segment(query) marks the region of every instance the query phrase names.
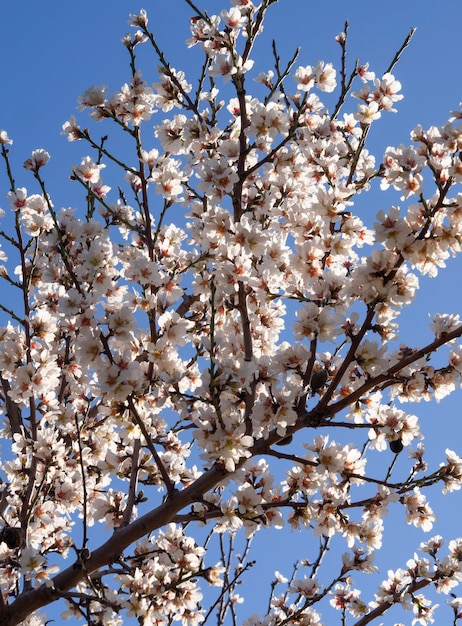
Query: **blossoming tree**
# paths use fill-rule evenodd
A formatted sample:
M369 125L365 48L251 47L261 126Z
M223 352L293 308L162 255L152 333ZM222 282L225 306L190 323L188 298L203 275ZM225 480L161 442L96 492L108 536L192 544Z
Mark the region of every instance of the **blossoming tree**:
M319 538L316 550L302 555L292 572L276 573L261 613L239 618L246 625L321 624L324 604L338 609L338 624L368 625L396 604L411 612L414 623L432 623L435 605L422 593L427 587L448 594L462 577L462 539L451 539L445 552L441 536L432 537L388 576L371 597L361 596L361 583L374 568L374 552L380 548L385 516L390 507L404 507L407 522L428 531L435 518L424 491L437 483L446 492L461 488L462 460L450 448L439 466L426 463L417 417L405 411L403 402L439 399L459 387L462 373L462 323L457 315L441 314L432 318L432 340L421 346L406 345L399 336L399 316L419 289L418 274L436 276L448 257L460 252L462 237L462 128L457 111L444 125L412 131L412 144L389 149L377 159L366 150L369 128L402 98L393 70L413 33L408 36L382 76L363 65L346 66L347 28L336 37L341 54L339 77L330 63L297 66L297 54L284 62L273 43L273 64L256 73L251 51L273 0L236 0L218 15L211 15L185 0L192 12L189 45L202 47L204 55L196 86L170 64L159 47L144 11L131 16L132 34L123 39L130 61L130 80L115 94L94 86L81 95L80 106L105 127L102 139L72 117L62 128L69 141L80 141L91 153L72 169L72 179L83 188L84 207L56 209L43 172L50 155L37 149L24 165L38 194L21 187L10 161L11 138L1 130L1 152L9 185L10 218L4 216L1 280L6 297L1 300L0 363L3 453L0 507L0 625L46 624L47 606L65 600L65 620L74 616L92 625L117 625L135 617L140 624L236 623L236 588L249 570L248 549L255 533L288 527ZM358 196L374 187L398 189L403 204L372 214L355 210ZM156 76L142 76L136 56L140 45L151 47L161 68ZM340 538L344 550L323 570L332 538ZM110 133L124 133L133 150L110 148ZM233 563L233 540L242 533L248 543ZM102 181L105 166L109 177L120 171L117 192ZM368 462L371 450L387 459L385 471ZM461 603L451 599L456 622ZM329 110L319 97L335 97ZM103 521L107 536L96 530Z

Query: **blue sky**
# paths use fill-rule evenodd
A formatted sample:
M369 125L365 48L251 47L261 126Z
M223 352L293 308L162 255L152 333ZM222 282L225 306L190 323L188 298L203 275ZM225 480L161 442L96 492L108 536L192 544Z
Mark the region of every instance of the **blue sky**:
M0 6L0 18L3 25L0 45L2 97L0 101L0 128L6 129L13 140L12 159L19 166L35 148L45 148L53 156L45 172L55 206L76 206L82 200L79 191L68 180L71 164L81 161L82 146L68 143L60 134L61 124L76 112L77 98L91 84L107 84L110 92L129 79L128 56L119 39L129 30L127 16L143 7L148 11L151 27L173 66L191 73L191 83L196 73L197 50L187 50L183 43L189 33L188 25L191 9L181 0L149 0L144 3L132 0L80 0L76 2L3 0ZM256 73L271 68L271 39L276 38L282 59L289 59L297 45L301 45L300 64L314 64L321 59L338 63L340 50L333 37L344 29L345 18L349 20L349 68L357 57L362 63L368 61L377 75L385 69L411 28L418 27L414 38L394 73L403 85L404 100L398 103L399 114L385 116L371 131L371 145L378 156L389 145L407 142L410 130L419 122L424 127L442 124L462 99L460 26L462 21L462 4L455 0L426 1L392 0L385 3L335 0L325 3L302 0L282 0L270 9L263 36L256 48ZM460 289L460 260L454 260L436 281L422 280L423 292L402 324L409 344L431 340L427 325L429 312L462 312ZM419 405L408 409L422 417L422 430L427 435L426 444L435 463L443 460L445 447L452 447L462 456L461 392L437 405ZM276 564L270 563L265 533L260 532L254 557L261 563L253 580L251 595L262 602L247 602L243 615L266 606L266 580L270 580L274 569L288 572L294 560L304 555L302 550L310 541L302 535L270 535L271 552L281 553ZM425 536L404 525L404 512L398 508L386 521L390 525L379 561L384 576L387 569L402 566ZM441 519L432 532L452 538L462 533L456 511L461 511L462 495L461 491L441 501L440 497L430 500ZM395 201L372 193L369 198L371 223L377 211ZM220 0L198 0L198 6L212 13L228 7ZM17 185L33 188L31 177L17 167ZM0 206L7 210L5 176L0 172ZM387 626L411 618L390 613L381 620ZM146 78L154 82L156 61L152 56L151 66L144 64ZM443 605L445 597L437 599Z

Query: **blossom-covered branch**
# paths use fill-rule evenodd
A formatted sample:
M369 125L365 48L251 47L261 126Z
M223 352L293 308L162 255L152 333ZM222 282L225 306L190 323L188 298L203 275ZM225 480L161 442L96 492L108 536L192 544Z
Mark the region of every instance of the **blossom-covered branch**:
M242 623L246 626L316 625L324 611L336 610L343 625L348 614L363 626L397 605L414 613L413 623L432 624L435 605L420 593L426 587L448 594L462 578L462 539L449 541L447 557L438 556L444 540L438 536L422 544L402 568L391 570L375 594L363 600L360 586L382 544L386 512L402 506L407 524L429 531L437 518L425 494L430 486L453 492L462 486L462 458L449 447L441 464L427 462L418 416L404 410L406 402L438 400L460 388L462 372L462 323L457 312L441 312L413 342L400 336L400 318L419 293L419 274L435 278L462 246L462 112L454 112L442 125L413 130L410 143L388 148L377 158L368 151L369 129L401 101L401 84L393 73L414 32L410 32L383 75L356 61L350 71L347 62L347 23L336 39L341 48L340 87L333 63L316 60L298 67L300 48L285 62L272 42L273 66L256 71L252 55L273 1L232 0L231 6L214 15L185 0L192 13L187 47L199 46L204 56L195 78L172 66L143 10L129 18L134 33L123 38L129 63L128 80L113 94L101 85L88 88L79 99L80 108L104 128L101 138L73 116L63 124L63 135L88 151L70 170L76 188L84 192L80 208L55 208L45 173L50 154L36 149L24 164L26 173L13 173L9 133L0 131L1 153L6 172L8 213L2 212L0 279L10 295L0 305L0 404L3 412L0 511L0 624L45 625L47 605L65 602L63 618L116 626L132 616L146 624ZM269 526L283 533L286 527L316 538L287 577L276 571L268 605L249 617L237 591L252 569L251 539ZM403 204L371 213L359 208L358 195L374 191ZM144 45L161 66L141 72L137 53ZM345 546L332 565L334 536ZM245 541L241 555L234 551L241 534ZM374 463L371 450L381 454L385 464ZM457 598L449 606L460 612Z

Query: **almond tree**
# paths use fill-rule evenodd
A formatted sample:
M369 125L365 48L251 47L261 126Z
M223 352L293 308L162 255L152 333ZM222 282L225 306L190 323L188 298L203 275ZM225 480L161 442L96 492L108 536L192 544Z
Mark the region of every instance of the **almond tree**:
M191 36L186 45L202 47L204 55L196 85L169 63L148 24L146 11L131 16L132 33L123 39L130 61L130 80L113 94L91 86L78 101L104 129L102 138L73 117L62 127L69 141L80 141L90 152L72 170L72 179L83 188L81 208L55 208L43 172L50 155L37 149L25 163L26 174L12 171L8 131L0 133L1 152L10 187L2 237L4 266L1 273L5 294L0 306L7 324L0 328L0 368L3 446L0 548L0 625L46 624L47 606L61 599L68 605L62 619L78 618L91 625L117 625L135 617L140 624L238 623L236 588L251 566L249 546L257 530L288 527L319 538L319 550L302 556L292 572L277 573L260 614L238 618L245 626L321 625L324 604L338 609L338 624L366 625L397 604L413 613L413 623L432 623L435 606L421 591L431 587L448 595L462 576L462 539L452 539L444 552L442 537L431 538L389 575L372 597L361 597L360 588L380 547L387 509L403 506L407 523L428 531L435 516L425 497L426 488L439 483L444 493L461 488L462 460L449 448L441 464L427 463L417 417L405 411L403 402L440 399L460 386L462 370L462 323L456 314L437 314L431 322L432 340L421 346L406 345L398 335L400 315L419 289L418 274L436 277L447 258L460 252L462 236L462 125L457 111L442 126L413 130L411 145L401 145L376 158L365 148L372 123L395 109L402 87L392 72L413 35L411 31L383 74L377 75L366 65L346 66L348 24L337 38L341 55L339 76L331 63L297 64L298 53L283 61L274 42L272 68L253 69L252 50L272 1L232 0L232 7L213 16L185 0L191 9ZM360 217L354 213L357 197L375 188L399 190L403 205ZM137 62L138 46L150 47L160 67L156 75L142 75ZM330 542L341 537L345 549L323 569ZM121 132L131 143L132 151L112 149L110 136ZM371 450L384 453L386 471L366 464ZM242 534L247 542L244 553L233 562L233 541ZM104 167L117 184L112 190L103 180ZM451 599L456 623L462 601ZM100 522L105 523L106 537L98 546ZM21 186L26 175L36 194Z

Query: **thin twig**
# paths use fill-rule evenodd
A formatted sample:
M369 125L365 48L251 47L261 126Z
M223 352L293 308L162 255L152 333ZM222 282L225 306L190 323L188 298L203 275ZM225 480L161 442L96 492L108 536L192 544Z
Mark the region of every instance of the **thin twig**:
M401 56L404 51L409 45L416 30L415 27L410 30L403 43L399 49L396 53L393 59L387 69L385 73L390 73L394 67L399 61Z
M133 444L133 451L131 457L131 465L130 478L127 501L122 520L121 525L126 525L130 522L133 509L135 505L137 495L137 491L139 467L138 463L141 446L140 440L136 438Z
M130 396L127 400L128 408L136 423L139 427L142 433L148 448L152 454L158 469L161 475L167 490L168 496L171 497L175 492L175 488L161 459L143 422L137 410L132 397Z

